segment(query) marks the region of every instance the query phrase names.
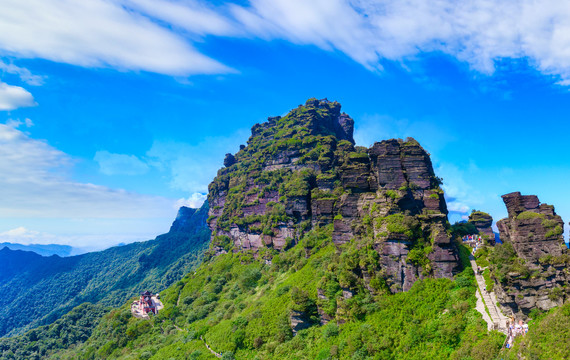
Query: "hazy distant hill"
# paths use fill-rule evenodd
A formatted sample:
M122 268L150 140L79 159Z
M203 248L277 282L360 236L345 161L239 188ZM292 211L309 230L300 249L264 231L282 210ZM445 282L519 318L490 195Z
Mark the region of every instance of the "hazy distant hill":
M58 255L62 257L70 256L73 250L71 246L67 245L51 244L46 245L38 244L31 244L27 245L5 242L0 244L0 249L6 247L12 250L17 250L32 251L40 255L45 256Z
M36 326L51 323L76 306L84 302L99 302L105 305L115 306L124 303L127 299L143 289L159 291L167 287L198 265L204 252L208 247L210 232L206 225L208 209L207 203L200 209L182 208L170 231L166 234L158 236L155 240L130 244L101 251L63 258L56 255L44 257L30 251L14 250L4 247L0 253L0 336L13 335Z

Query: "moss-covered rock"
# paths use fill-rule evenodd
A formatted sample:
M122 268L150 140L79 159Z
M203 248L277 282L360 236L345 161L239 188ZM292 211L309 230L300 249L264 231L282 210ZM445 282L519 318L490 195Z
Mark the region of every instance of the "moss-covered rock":
M234 251L252 250L259 255L261 249L268 248L280 251L299 241L306 232L317 227L333 225L332 240L338 246L354 241L373 240L380 260L375 265L378 271L383 268L384 282L395 291L408 290L416 280L429 276L450 278L459 268L457 252L448 234L447 211L440 180L435 176L429 155L413 138L387 140L374 144L370 149L353 145L353 119L340 111L340 103L325 100L309 99L305 104L291 111L285 117L270 117L267 122L253 126L248 145L235 154L229 166L221 169L209 188L210 216L208 220L213 236L212 247L227 250L227 244L218 244L218 239L230 238ZM280 210L279 217L275 213L276 205ZM431 251L424 251L429 246Z

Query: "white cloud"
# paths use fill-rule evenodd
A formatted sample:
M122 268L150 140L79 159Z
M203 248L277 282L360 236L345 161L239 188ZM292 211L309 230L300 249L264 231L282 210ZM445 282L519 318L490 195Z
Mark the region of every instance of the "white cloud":
M296 0L278 0L274 1L252 0L250 8L231 7L235 17L240 20L249 31L264 39L282 38L297 44L312 44L326 50L338 49L369 68L375 68L379 66L379 58L373 47L375 34L368 25L366 19L353 8L349 2L334 0L316 0L312 1Z
M34 100L33 95L23 88L18 86L9 85L0 81L0 111L8 111L16 109L22 107L28 107L37 105Z
M177 201L177 207L181 207L184 206L192 208L197 208L201 207L204 202L207 198L207 194L197 193L193 193L191 196L186 199L182 198Z
M558 76L561 84L570 85L570 8L566 2L554 0L510 0L499 2L492 0L457 1L453 0L317 0L308 2L303 0L252 0L249 7L232 6L232 11L250 32L264 39L282 38L297 44L312 44L326 50L338 50L370 69L378 69L382 60L409 61L422 52L443 52L469 64L472 68L483 73L492 74L495 69L495 62L504 58L528 58L533 65L543 73Z
M120 154L112 153L104 150L102 151L97 151L94 157L94 159L99 165L101 172L106 175L139 175L147 173L149 169L149 166L135 155Z
M478 176L471 172L465 172L461 170L455 165L446 163L441 163L436 165L434 170L437 176L443 178L443 183L442 187L445 193L448 210L465 214L471 210L479 207L484 204L485 198L478 190L471 186L469 181L464 179L469 176Z
M221 136L217 137L208 137L196 144L191 144L169 141L155 141L147 154L150 164L164 171L169 172L172 180L170 185L175 189L186 191L193 193L198 192L203 193L207 192L207 187L223 164L224 155L229 152L235 153L238 149L239 144L243 144L243 139L247 138L248 130L239 130L235 134L225 137Z
M44 141L33 139L15 127L0 123L0 171L3 175L0 179L0 217L58 217L81 218L93 217L98 218L138 218L167 216L172 210L174 201L163 198L139 195L125 191L87 183L76 183L64 175L73 164L73 160L66 154L52 147Z
M215 35L219 36L234 35L242 32L233 21L226 16L217 12L204 4L196 1L188 1L152 0L126 0L123 2L131 8L141 12L156 19L159 19L193 34L202 35ZM217 11L223 11L220 7Z
M0 233L0 242L7 242L21 244L25 245L34 244L52 244L58 242L58 238L54 235L37 231L29 230L24 227L19 227Z
M39 232L26 232L21 229L6 233L3 235L24 235L41 239L46 238L40 233L49 233L57 235L57 241L47 238L50 242L77 244L99 248L121 242L150 239L161 233L166 232L176 213L176 200L155 196L149 196L87 183L81 183L71 180L68 174L72 168L74 161L71 157L43 141L34 139L17 128L20 122L12 121L8 124L0 124L0 199L0 227L4 231L21 227Z
M8 64L0 60L0 70L6 73L18 75L21 81L25 82L26 84L34 86L38 86L43 85L46 77L44 76L36 75L32 74L29 70L25 68L19 67L13 64Z
M128 9L119 1L89 0L76 1L72 0L54 0L50 1L36 0L3 0L0 16L0 48L4 54L20 58L42 58L53 61L88 67L111 67L128 70L142 70L172 75L186 75L198 73L224 73L233 71L224 65L202 54L192 47L187 40L167 27L160 26L147 15Z
M200 73L225 73L233 70L196 50L190 43L201 41L207 36L246 37L268 40L283 39L299 45L313 45L328 51L340 51L372 71L381 70L383 60L399 61L404 66L422 53L439 52L455 57L480 73L493 74L497 62L506 59L524 59L543 73L557 77L560 84L570 85L570 8L564 1L552 0L470 0L466 1L446 0L252 0L245 6L227 3L216 6L209 2L197 0L51 0L4 0L0 20L0 54L21 58L40 58L87 67L110 67L127 70L142 70L178 76ZM28 83L42 81L27 75L25 69L3 65L4 70L17 72Z

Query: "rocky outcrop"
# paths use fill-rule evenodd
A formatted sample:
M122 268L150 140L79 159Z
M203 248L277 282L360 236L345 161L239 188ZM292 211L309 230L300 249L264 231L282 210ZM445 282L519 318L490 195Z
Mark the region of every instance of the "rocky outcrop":
M492 216L487 213L480 211L474 211L469 215L468 222L474 225L478 232L489 245L495 245L495 236L492 227L493 220Z
M377 266L384 275L388 288L394 292L408 290L414 282L425 277L451 277L459 268L458 253L448 234L447 209L439 179L435 176L429 154L413 138L387 140L375 143L370 149L354 146L353 131L354 121L347 115L340 112L340 103L312 99L283 117L270 117L267 122L253 126L248 145L234 155L235 163L221 169L209 188L210 215L209 220L213 246L231 242L234 251L247 250L257 251L264 246L282 250L294 245L310 228L331 226L333 242L340 247L351 240L371 240L379 256Z
M560 256L565 248L563 237L563 230L564 224L560 216L556 215L553 205L541 204L536 195L521 195L519 191L501 196L507 208L509 217L498 222L497 226L500 232L500 237L511 243L518 256L531 262L535 262L548 255L553 256Z
M306 315L302 312L292 310L290 314L290 324L292 332L294 336L299 332L297 331L303 330L308 328L312 325Z
M493 267L492 272L496 282L495 290L498 300L506 310L524 317L534 308L546 310L563 303L568 297L568 290L567 285L570 278L567 267L570 262L570 257L563 239L563 223L561 218L556 214L552 205L541 204L535 195L521 195L519 191L502 196L508 211L508 218L500 220L497 224L504 245L499 248L496 257L500 258L500 264Z
M231 153L227 153L225 156L224 161L223 163L225 167L228 167L236 163L236 159L235 158Z

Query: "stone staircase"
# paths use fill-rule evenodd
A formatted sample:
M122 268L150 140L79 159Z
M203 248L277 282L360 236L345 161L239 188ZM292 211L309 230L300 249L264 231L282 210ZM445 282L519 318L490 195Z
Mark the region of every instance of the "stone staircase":
M494 292L489 292L485 291L485 281L482 275L477 275L477 265L473 257L470 255L470 262L476 277L477 284L482 297L483 304L487 306L489 314L485 311L484 307L478 306L477 310L482 314L484 319L488 324L488 330L496 330L507 334L508 330L506 326L506 322L508 319L497 306L497 301Z

